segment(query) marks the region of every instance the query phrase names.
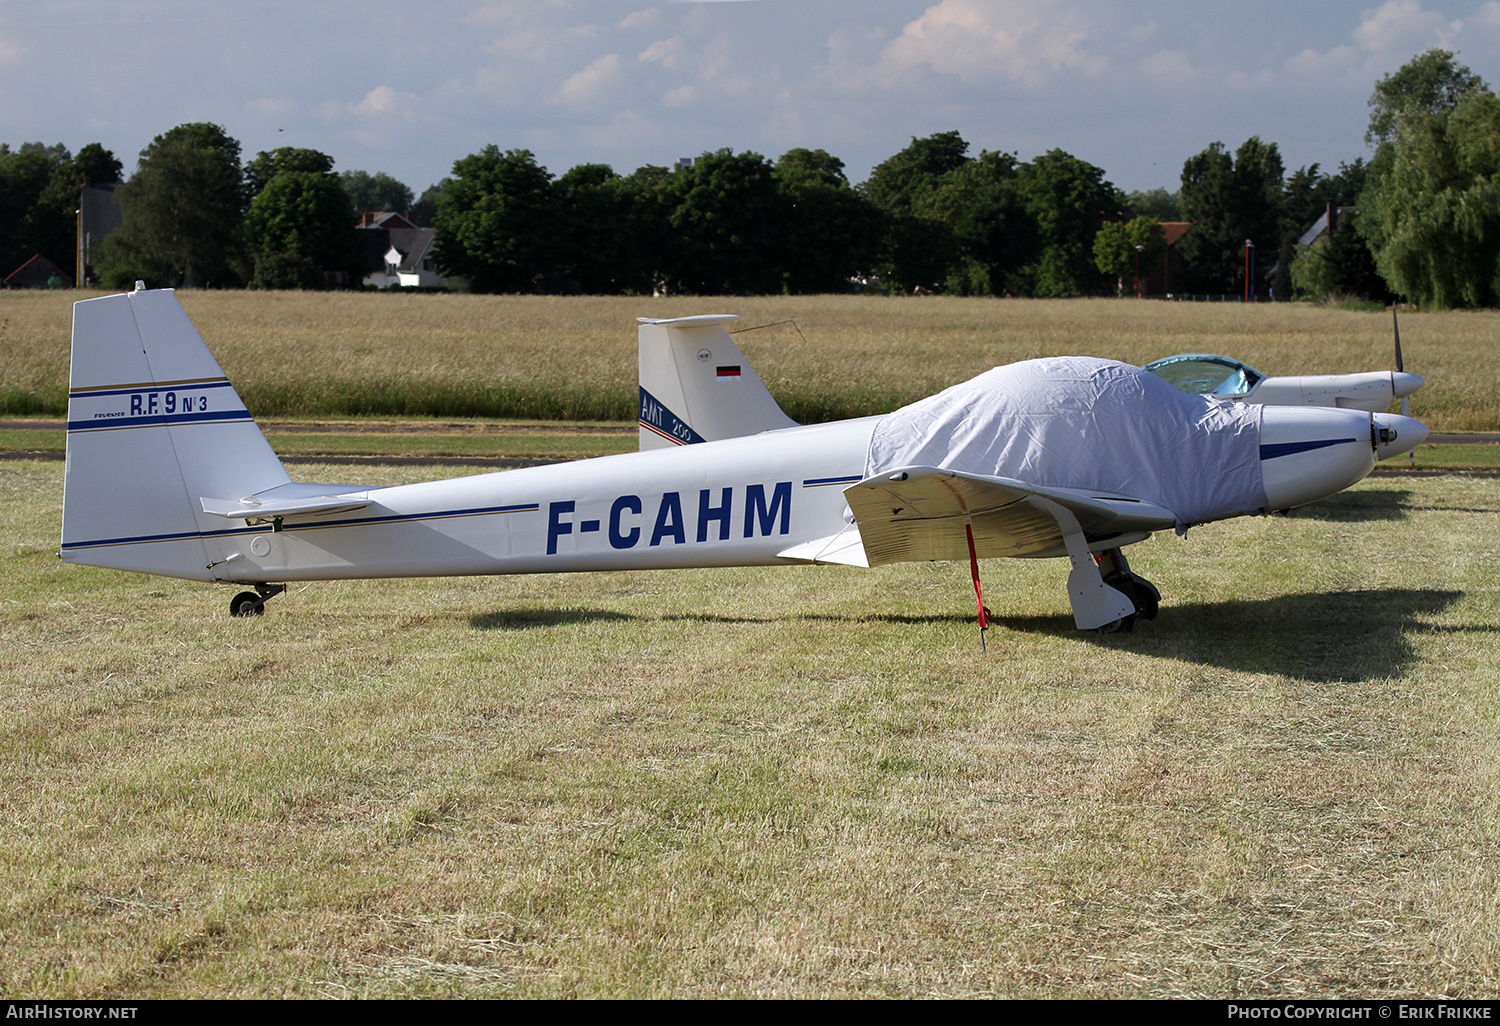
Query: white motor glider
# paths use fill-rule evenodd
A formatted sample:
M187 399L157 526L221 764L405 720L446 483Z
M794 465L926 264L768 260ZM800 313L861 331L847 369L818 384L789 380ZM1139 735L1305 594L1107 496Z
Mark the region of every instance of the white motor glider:
M1300 505L1350 486L1375 465L1422 442L1428 429L1411 418L1338 409L1247 406L1185 393L1134 366L1086 358L1046 358L999 368L886 416L796 427L777 406L716 315L640 323L640 453L400 486L370 487L293 482L171 292L138 291L75 303L61 558L74 563L254 587L231 600L233 615L253 616L290 581L821 563L875 566L898 561L969 559L983 628L978 558L1066 556L1074 621L1081 629L1124 629L1157 613L1158 591L1130 572L1121 548L1161 530Z
M1184 391L1249 404L1330 407L1378 412L1388 409L1395 400L1408 398L1426 383L1421 376L1403 370L1344 374L1278 377L1267 376L1238 360L1214 354L1189 353L1168 357L1146 364L1143 369L1156 374ZM1398 342L1397 357L1399 365L1400 355Z

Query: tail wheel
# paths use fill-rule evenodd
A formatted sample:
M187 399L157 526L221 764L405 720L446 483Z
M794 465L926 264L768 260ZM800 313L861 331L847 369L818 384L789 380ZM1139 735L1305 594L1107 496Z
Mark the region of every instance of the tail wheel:
M230 604L230 616L235 617L246 618L264 615L264 602L261 596L254 592L247 592L236 593Z

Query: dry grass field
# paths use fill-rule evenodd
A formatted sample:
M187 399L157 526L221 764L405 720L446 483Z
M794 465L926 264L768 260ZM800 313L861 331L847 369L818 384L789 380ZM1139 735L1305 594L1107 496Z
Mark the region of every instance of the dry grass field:
M256 620L228 618L231 589L68 566L57 561L63 466L59 461L4 459L0 477L0 991L11 997L1494 997L1500 989L1500 532L1500 480L1491 474L1387 472L1286 518L1239 519L1136 545L1130 560L1164 592L1160 618L1125 636L1074 631L1059 561L989 561L984 580L997 625L980 653L966 566L791 568L295 585ZM1225 351L1273 374L1389 367L1389 315L1294 306L797 297L656 300L182 293L183 305L282 451L577 456L629 447L630 437L554 422L632 418L636 317L741 312L741 347L799 419L884 410L1010 360L1069 351L1141 362L1181 350ZM1437 430L1500 430L1499 314L1410 314L1401 319L1410 368L1430 378L1413 411ZM0 293L0 413L56 416L65 394L70 296ZM455 470L378 464L297 466L299 479L385 484L454 474ZM531 424L459 422L422 434L377 417L460 417L495 403ZM308 417L343 418L332 439L298 434ZM59 432L0 431L11 450Z
M992 561L985 572L998 626L980 655L965 567L937 564L876 569L799 568L297 585L258 620L227 618L228 589L66 566L56 559L62 464L0 461L0 843L0 991L12 997L433 997L988 996L1021 997L1494 997L1500 984L1500 670L1497 661L1500 484L1490 476L1381 476L1287 518L1231 520L1136 546L1131 560L1164 591L1161 618L1119 637L1073 631L1058 562ZM370 484L443 471L361 468ZM303 477L344 480L348 467L310 467Z
M1088 354L1139 363L1184 351L1226 352L1270 374L1332 373L1392 367L1390 315L1290 304L1190 304L1101 299L1044 301L878 297L632 298L274 293L186 291L182 303L257 417L470 416L588 420L633 420L636 376L635 318L733 311L750 330L736 339L791 416L805 422L884 412L999 364L1043 355ZM1415 411L1437 431L1500 431L1500 312L1408 313L1401 315L1408 368L1429 377ZM64 411L71 301L85 294L0 292L0 415L60 415Z

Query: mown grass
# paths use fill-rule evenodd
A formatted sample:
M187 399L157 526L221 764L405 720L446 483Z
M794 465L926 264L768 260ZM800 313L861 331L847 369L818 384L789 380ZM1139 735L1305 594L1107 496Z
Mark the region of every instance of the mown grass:
M802 568L297 585L253 622L226 617L231 589L65 566L55 558L62 466L55 462L0 462L0 826L0 990L17 997L530 996L1492 997L1500 980L1500 788L1496 481L1490 477L1382 477L1286 518L1233 520L1135 546L1131 559L1165 594L1161 618L1123 637L1073 631L1059 562L991 561L984 571L997 626L979 655L966 567ZM445 474L434 468L360 468L369 484ZM345 480L348 468L310 467L310 479Z
M812 422L885 412L999 364L1043 355L1082 354L1142 363L1180 351L1224 352L1272 374L1336 373L1392 366L1390 314L1291 304L1189 304L1108 300L1043 301L872 297L565 297L185 292L180 300L258 417L472 417L611 421L632 418L636 399L636 316L668 317L709 312L739 312L745 330L735 338L790 416ZM1402 335L1409 368L1430 380L1416 403L1416 413L1438 431L1500 431L1500 365L1492 358L1500 315L1492 311L1402 314ZM61 416L65 410L70 303L85 293L0 294L0 416Z

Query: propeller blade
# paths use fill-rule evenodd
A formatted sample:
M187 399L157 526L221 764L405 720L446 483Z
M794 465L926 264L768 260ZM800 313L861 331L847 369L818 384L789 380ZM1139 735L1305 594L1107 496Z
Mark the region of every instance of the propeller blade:
M1404 364L1401 344L1399 332L1399 325L1396 306L1393 304L1392 308L1393 320L1393 326L1395 345L1395 356L1396 370L1399 372L1404 372Z

